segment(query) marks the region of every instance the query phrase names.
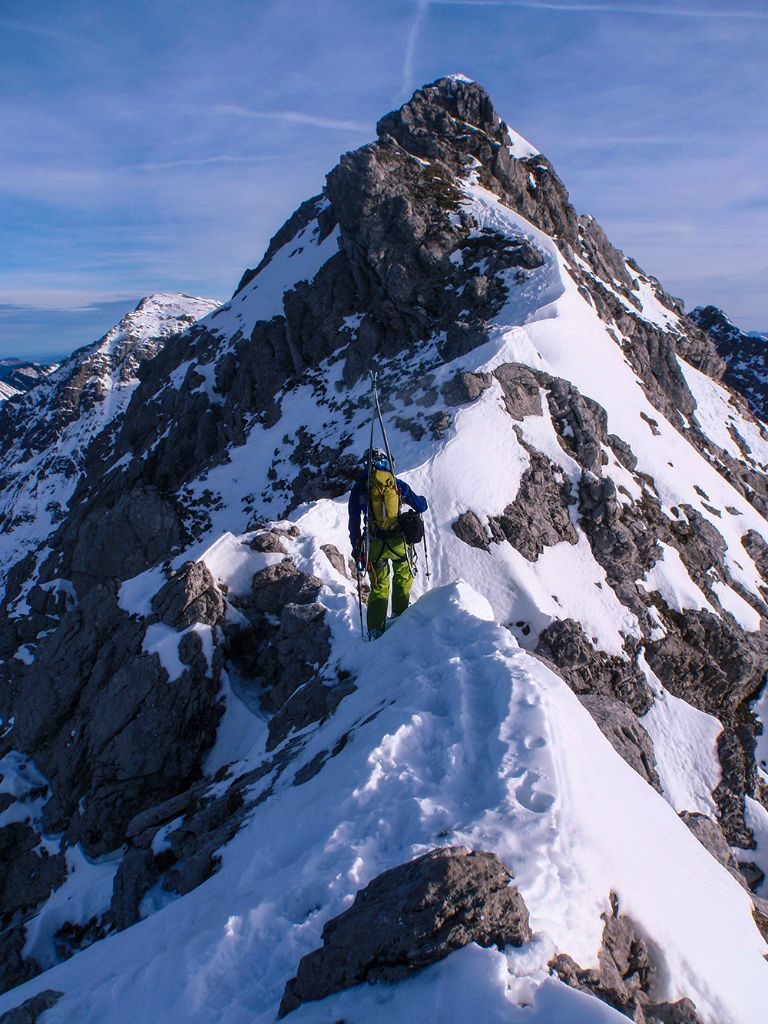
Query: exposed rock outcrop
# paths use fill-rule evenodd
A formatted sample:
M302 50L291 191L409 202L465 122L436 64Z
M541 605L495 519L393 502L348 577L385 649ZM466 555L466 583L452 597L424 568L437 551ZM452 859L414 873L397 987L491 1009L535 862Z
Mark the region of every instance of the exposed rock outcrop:
M520 946L532 938L525 901L510 883L512 874L494 854L451 847L431 852L381 874L359 892L350 908L324 925L323 946L302 958L296 977L287 983L280 1007L280 1016L284 1016L304 1002L321 998L364 981L393 981L403 979L473 941L482 946Z
M44 1012L54 1006L63 995L63 993L52 989L47 989L26 1000L18 1006L0 1015L0 1024L35 1024Z
M490 547L490 538L478 516L473 511L469 510L461 513L457 519L451 525L453 531L460 540L469 545L487 551Z
M650 995L658 970L645 939L641 937L633 921L619 912L619 904L615 894L611 894L612 913L602 915L605 923L601 948L598 953L598 968L583 969L567 954L560 953L549 963L553 973L571 987L587 991L624 1013L637 1024L702 1024L696 1013L695 1004L687 998L673 1003L654 1001Z
M569 479L548 458L535 450L530 450L530 464L523 474L515 500L506 507L502 513L489 519L489 525L495 542L507 541L531 562L535 561L545 548L566 541L575 545L578 541L578 535L569 515L569 506L573 501Z
M556 620L541 633L535 652L552 664L578 695L593 694L616 699L640 716L649 709L652 699L652 694L643 674L634 660L610 656L604 652L597 651L589 641L579 623L571 619Z

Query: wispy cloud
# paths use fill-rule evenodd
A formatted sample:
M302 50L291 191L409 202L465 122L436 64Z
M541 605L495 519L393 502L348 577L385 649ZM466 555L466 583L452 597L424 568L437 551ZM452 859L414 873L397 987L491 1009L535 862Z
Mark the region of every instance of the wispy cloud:
M260 111L234 105L217 105L213 111L218 114L238 117L298 124L334 130L354 132L358 133L372 130L371 126L364 122L336 118L290 110Z
M264 163L267 158L264 154L253 156L223 155L198 158L184 158L165 161L148 162L130 165L130 169L151 171L187 167L196 167L221 164Z
M574 3L560 2L556 0L429 0L432 4L444 6L485 7L504 7L579 13L643 14L672 17L729 19L733 18L763 20L768 20L768 11L719 9L715 10L692 7L658 7L646 4L600 3L578 2Z
M17 31L57 41L61 41L81 47L92 49L104 53L111 53L111 49L101 43L95 42L82 35L55 28L48 25L40 25L0 16L0 30Z
M79 284L73 281L71 286L57 286L51 287L30 285L25 287L0 288L0 315L18 311L53 311L79 313L97 311L116 302L124 303L131 300L132 295L124 290L101 291L97 292L84 290Z
M420 31L427 14L430 0L417 0L415 14L410 27L407 39L402 71L401 90L402 94L408 94L413 87L415 53Z

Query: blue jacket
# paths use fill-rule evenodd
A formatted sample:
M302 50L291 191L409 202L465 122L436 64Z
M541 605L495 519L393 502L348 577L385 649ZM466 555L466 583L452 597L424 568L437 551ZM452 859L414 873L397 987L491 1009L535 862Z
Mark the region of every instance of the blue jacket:
M362 537L361 517L367 516L368 500L368 473L365 469L351 490L348 504L349 516L349 534L353 552L357 550ZM427 510L428 504L425 498L414 493L407 483L396 477L396 484L401 501L413 508L416 512L421 513Z

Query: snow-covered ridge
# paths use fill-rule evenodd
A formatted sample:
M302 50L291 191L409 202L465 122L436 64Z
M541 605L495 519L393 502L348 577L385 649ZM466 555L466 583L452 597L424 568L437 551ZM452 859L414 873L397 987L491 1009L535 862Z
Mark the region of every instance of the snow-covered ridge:
M580 1020L590 1024L627 1019L551 978L548 963L556 950L566 950L579 962L591 964L612 890L651 943L660 967L655 999L694 998L701 1021L757 1024L768 989L763 943L752 923L748 896L698 843L668 804L622 761L562 679L518 647L509 632L496 624L489 604L463 582L428 593L382 640L379 652L391 670L383 693L380 664L358 640L355 602L347 581L332 570L317 541L331 536L328 503L321 503L298 520L302 535L287 548L302 570L323 574L323 604L330 610L336 658L355 675L356 689L330 721L303 731L288 771L275 777L264 756L264 725L226 685L227 712L208 764L211 773L235 755L228 782L250 774L260 780L249 789L253 807L246 824L223 852L222 868L206 884L181 899L159 889L144 901L144 923L106 939L17 991L0 997L0 1010L46 987L65 992L49 1020L128 1024L152 1012L172 1024L225 1021L247 1001L251 1021L272 1021L284 986L302 954L319 945L322 923L348 906L355 892L379 873L437 845L454 844L495 851L511 867L530 912L535 939L521 950L480 950L476 945L398 986L361 986L294 1012L300 1022L422 1020L426 1007L443 1004L445 1021L462 1021L464 997L453 1007L458 987L470 994L477 1020ZM108 896L115 862L91 864L72 850L70 878L30 928L30 949L46 964L54 930L66 919L84 924ZM249 586L242 574L248 538L231 538L200 556L233 597ZM113 1001L114 976L131 977L126 997ZM179 820L170 822L153 843L159 854Z
M82 472L86 449L94 438L124 412L138 381L136 373L139 364L154 357L168 337L174 336L219 306L216 301L180 294L158 293L145 298L101 339L76 351L30 390L5 409L5 418L0 420L3 453L0 457L1 494L0 499L0 586L9 567L44 540L62 518Z

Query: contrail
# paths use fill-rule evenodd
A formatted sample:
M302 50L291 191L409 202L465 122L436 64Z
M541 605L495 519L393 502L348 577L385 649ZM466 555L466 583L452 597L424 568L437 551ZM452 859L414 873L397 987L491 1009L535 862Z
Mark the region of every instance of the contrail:
M705 10L687 7L673 8L660 8L641 4L589 3L580 2L572 4L555 0L492 0L429 0L434 4L443 6L498 7L522 8L532 10L548 10L564 12L593 12L602 13L655 15L673 17L708 18L730 18L768 20L768 12L721 10Z
M365 132L370 130L370 125L360 122L328 117L289 110L267 111L260 111L234 105L219 105L214 108L215 113L237 116L247 118L288 122L343 131Z
M403 94L409 93L413 84L413 70L415 51L419 33L429 6L430 0L417 0L417 9L408 34L402 72L401 90Z
M77 34L45 25L38 25L10 18L0 17L0 29L7 29L20 31L92 49L104 53L112 53L111 49L105 45L83 37Z
M156 162L149 162L133 165L128 169L143 170L161 170L176 167L189 167L223 163L259 162L264 158L256 156L240 156L217 155L203 158L186 158Z

